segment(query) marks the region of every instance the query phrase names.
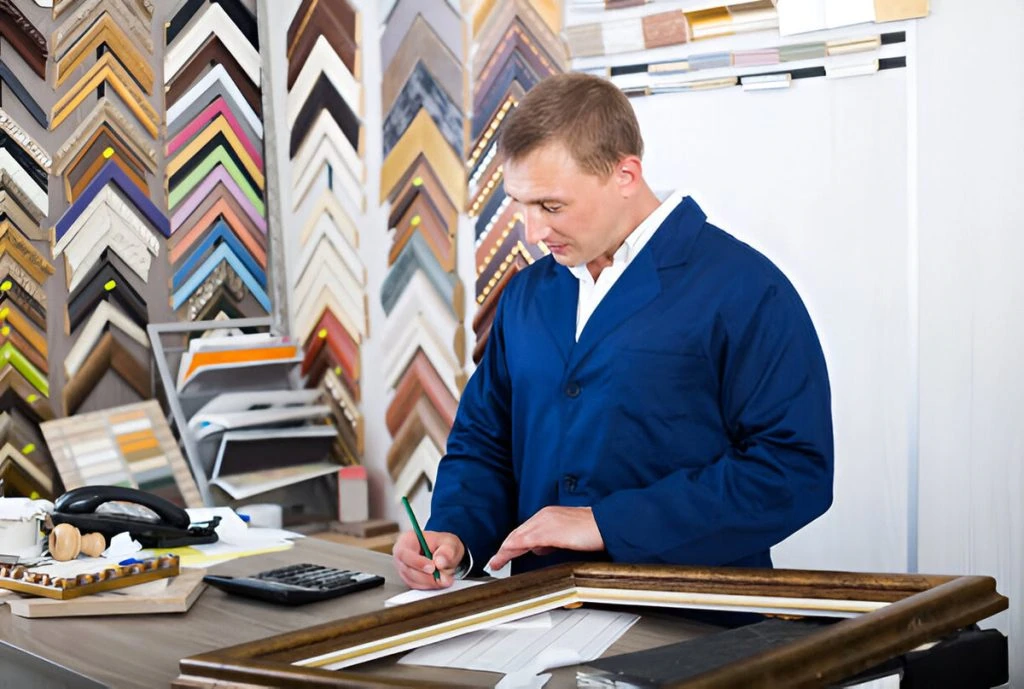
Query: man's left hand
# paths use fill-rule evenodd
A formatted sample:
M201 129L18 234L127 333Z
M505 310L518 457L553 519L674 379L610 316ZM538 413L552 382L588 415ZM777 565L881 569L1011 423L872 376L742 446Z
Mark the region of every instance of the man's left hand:
M555 549L562 549L580 551L600 551L604 549L603 539L590 507L572 507L550 506L542 509L521 525L510 533L488 564L490 570L499 570L510 560L530 551L541 556Z

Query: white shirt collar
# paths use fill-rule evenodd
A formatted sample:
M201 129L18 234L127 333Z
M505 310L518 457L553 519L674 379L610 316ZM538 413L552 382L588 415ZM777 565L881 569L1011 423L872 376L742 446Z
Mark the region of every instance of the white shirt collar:
M682 199L683 191L675 191L664 201L628 235L622 244L613 256L613 265L622 264L623 269L630 263L645 245ZM567 267L578 280L593 280L585 264Z

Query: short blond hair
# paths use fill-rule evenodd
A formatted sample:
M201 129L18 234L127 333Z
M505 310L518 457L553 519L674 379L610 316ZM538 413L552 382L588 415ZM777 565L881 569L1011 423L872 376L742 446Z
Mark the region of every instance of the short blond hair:
M564 144L582 171L598 176L607 176L625 155L643 156L643 142L637 118L630 102L618 87L603 78L581 73L565 73L546 78L534 86L506 118L499 137L498 155L501 160L519 160L544 144L557 140Z

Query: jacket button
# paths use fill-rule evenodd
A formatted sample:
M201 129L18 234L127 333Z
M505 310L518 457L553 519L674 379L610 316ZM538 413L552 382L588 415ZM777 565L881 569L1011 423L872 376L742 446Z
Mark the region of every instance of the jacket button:
M564 482L565 490L569 493L575 492L577 481L576 477L572 475L566 475L564 478Z
M566 387L565 392L568 397L574 398L580 395L581 389L578 383L574 382L570 382Z

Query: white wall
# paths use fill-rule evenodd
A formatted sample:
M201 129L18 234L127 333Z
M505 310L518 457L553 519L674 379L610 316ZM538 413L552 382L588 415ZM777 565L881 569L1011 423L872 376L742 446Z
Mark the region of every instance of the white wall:
M873 76L834 82L818 79L799 81L789 91L746 93L739 89L657 96L634 101L648 148L645 171L655 188L678 187L691 193L714 223L765 253L790 277L804 299L819 332L830 373L836 441L836 499L828 514L776 552L780 565L885 571L905 569L906 555L907 331L907 309L901 296L907 292L906 225L906 72L896 69Z
M1019 36L1024 28L1024 4L1016 0L985 0L984 4L934 0L932 16L919 24L917 108L920 359L919 492L919 570L929 572L995 575L1000 591L1011 598L1011 612L996 619L1001 628L1010 633L1011 649L1024 647L1024 475L1024 325L1022 321L1024 230L1024 53ZM1014 686L1024 683L1024 654L1011 651Z

